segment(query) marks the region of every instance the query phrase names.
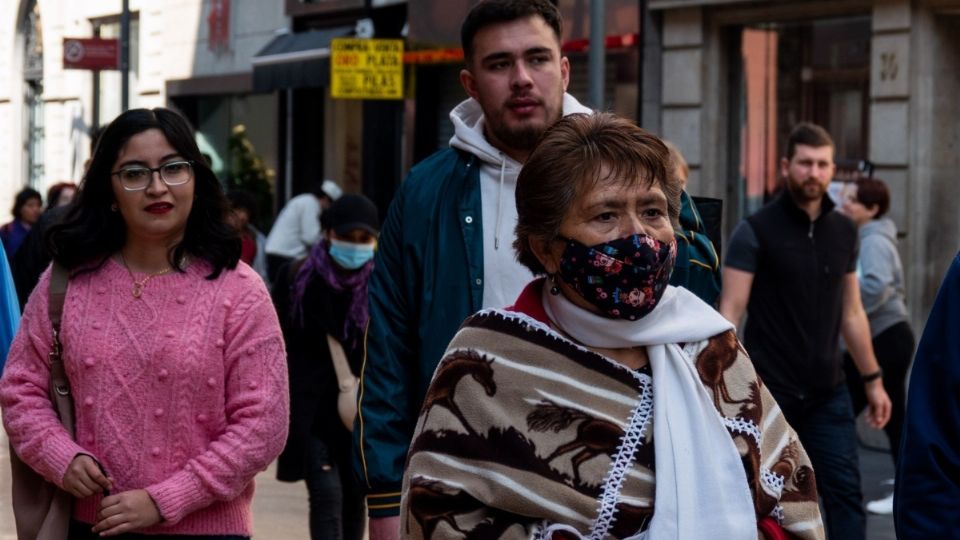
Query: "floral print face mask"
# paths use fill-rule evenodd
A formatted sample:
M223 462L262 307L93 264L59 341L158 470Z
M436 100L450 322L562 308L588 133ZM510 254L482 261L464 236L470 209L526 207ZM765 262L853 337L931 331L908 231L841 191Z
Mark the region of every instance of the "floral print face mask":
M668 285L676 257L676 240L661 242L645 234L636 234L590 247L572 239L562 238L567 244L560 261L559 277L608 317L635 321L650 313L657 305Z

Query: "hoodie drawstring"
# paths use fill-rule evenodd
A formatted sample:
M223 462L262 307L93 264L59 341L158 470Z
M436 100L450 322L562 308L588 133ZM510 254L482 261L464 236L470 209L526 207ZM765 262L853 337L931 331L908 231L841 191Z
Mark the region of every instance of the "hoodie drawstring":
M496 219L494 249L498 251L499 247L502 212L502 193L504 182L506 160L501 152L500 156L501 158L500 181L499 179L498 198L497 215Z

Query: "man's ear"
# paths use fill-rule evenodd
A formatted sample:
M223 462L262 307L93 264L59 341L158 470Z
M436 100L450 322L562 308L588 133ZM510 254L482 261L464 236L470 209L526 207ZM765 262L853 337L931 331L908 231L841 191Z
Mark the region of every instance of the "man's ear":
M780 176L783 178L789 178L789 165L790 161L786 157L782 157L780 163Z
M559 271L559 262L561 254L557 249L554 242L538 237L529 237L528 240L530 248L533 253L547 272L549 274L553 274Z
M563 88L566 93L568 87L570 78L570 65L568 57L562 56L560 62L561 76L563 84Z
M478 95L476 78L474 76L468 69L465 68L460 71L460 82L468 96L478 100Z

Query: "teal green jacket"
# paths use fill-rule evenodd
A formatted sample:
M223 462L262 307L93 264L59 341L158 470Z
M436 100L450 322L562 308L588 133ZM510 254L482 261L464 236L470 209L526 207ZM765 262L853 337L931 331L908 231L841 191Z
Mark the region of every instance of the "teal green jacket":
M483 253L479 161L471 154L452 149L437 152L413 168L393 200L380 233L374 271L368 285L370 317L366 335L365 354L359 391L359 413L354 428L355 469L366 491L369 515L373 517L397 515L399 511L400 491L406 455L422 402L437 364L464 319L481 308L483 289Z
M710 305L715 306L721 289L720 265L716 251L712 243L705 233L703 222L694 202L684 190L681 195L680 230L676 231L677 247L677 259L669 284L686 288Z

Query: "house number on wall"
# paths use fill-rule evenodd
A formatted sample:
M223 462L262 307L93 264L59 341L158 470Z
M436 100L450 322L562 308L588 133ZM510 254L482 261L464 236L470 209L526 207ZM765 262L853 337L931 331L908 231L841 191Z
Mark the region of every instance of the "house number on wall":
M881 64L880 75L881 81L892 81L897 78L898 68L897 55L893 52L880 53L880 60Z

